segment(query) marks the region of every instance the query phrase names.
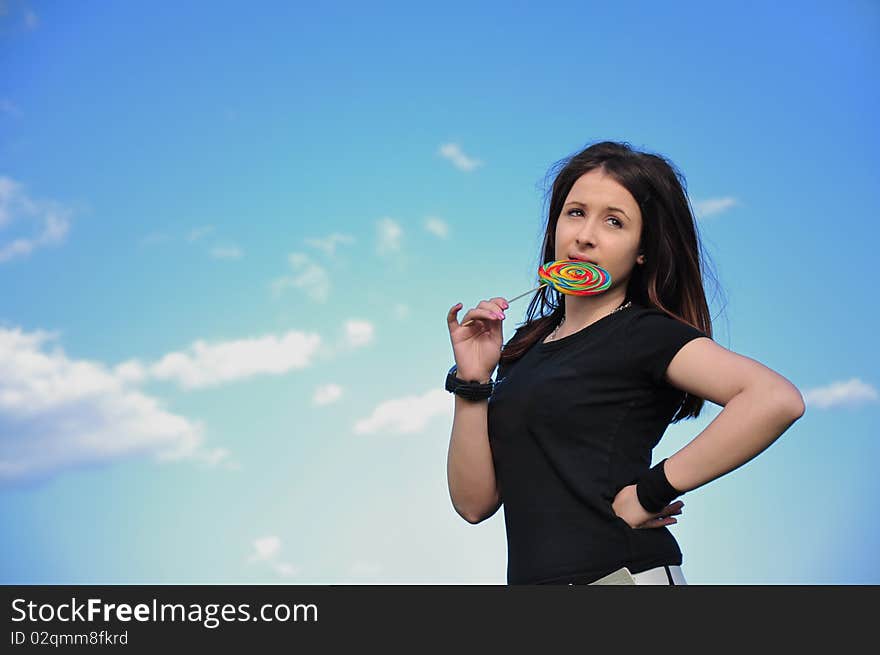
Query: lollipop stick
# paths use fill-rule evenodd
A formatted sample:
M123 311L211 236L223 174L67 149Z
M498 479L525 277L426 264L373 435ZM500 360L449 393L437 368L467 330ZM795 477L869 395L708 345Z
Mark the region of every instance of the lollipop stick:
M527 291L509 300L508 303L511 303L520 298L528 294L538 290L543 287L547 285L547 283L543 283L535 288ZM477 319L470 319L461 324L461 327L465 327L473 323Z

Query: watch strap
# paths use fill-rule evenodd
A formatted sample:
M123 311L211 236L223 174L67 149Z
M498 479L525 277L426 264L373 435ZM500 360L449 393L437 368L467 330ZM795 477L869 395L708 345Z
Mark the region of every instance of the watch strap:
M494 390L494 382L490 379L488 383L483 383L478 380L465 381L456 376L457 369L457 365L453 365L447 374L445 387L447 391L466 399L471 400L483 400L489 398L492 394Z

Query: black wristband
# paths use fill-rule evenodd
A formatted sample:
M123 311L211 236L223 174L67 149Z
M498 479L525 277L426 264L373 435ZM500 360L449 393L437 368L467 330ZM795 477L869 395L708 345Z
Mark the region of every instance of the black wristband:
M645 473L637 482L636 491L639 502L646 511L653 513L659 512L676 498L684 493L674 488L667 479L663 468L666 458Z
M488 399L492 394L494 390L494 382L490 379L488 383L482 383L478 380L466 381L462 380L455 375L458 365L454 365L447 374L445 386L446 390L465 399L475 401Z

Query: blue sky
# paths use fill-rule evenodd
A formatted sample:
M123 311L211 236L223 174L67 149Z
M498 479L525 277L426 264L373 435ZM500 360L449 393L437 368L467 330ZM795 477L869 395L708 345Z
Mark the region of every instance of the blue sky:
M503 513L473 527L457 517L449 501L444 471L454 403L442 384L453 357L444 316L450 306L533 288L543 225L545 176L554 162L597 140L613 139L669 157L682 171L723 293L709 291L717 343L766 364L796 384L808 400L805 416L753 462L687 495L675 534L684 552L683 572L691 584L880 583L877 464L880 460L876 284L877 123L880 10L876 2L752 3L710 8L703 3L449 3L421 6L410 3L173 3L47 3L0 1L0 330L0 583L505 583L506 558ZM701 418L671 426L653 454L656 461L679 450L721 411L708 402ZM526 297L507 311L505 339L524 316Z

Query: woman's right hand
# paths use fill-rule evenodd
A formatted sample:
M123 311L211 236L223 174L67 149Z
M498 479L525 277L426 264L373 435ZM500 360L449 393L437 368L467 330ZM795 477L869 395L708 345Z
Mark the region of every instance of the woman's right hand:
M510 306L502 296L481 301L478 306L467 311L460 324L457 318L460 304L453 306L446 315L457 368L456 376L461 379L485 381L489 379L500 359L503 340L502 322L504 318L504 310ZM473 318L474 322L466 326L461 325Z

